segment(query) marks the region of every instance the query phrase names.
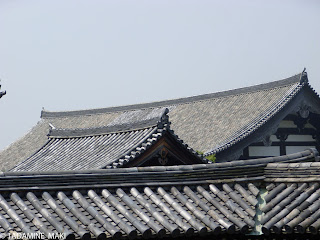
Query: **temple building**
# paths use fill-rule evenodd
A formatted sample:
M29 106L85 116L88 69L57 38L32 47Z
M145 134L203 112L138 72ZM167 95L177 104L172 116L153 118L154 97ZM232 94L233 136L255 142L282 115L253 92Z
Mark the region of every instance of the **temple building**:
M98 239L179 239L272 240L319 239L320 229L320 159L319 155L320 99L308 82L307 73L302 73L280 81L234 90L174 100L108 108L61 112L42 111L40 121L24 136L0 152L0 239Z
M0 152L0 166L2 171L8 171L23 162L41 158L41 154L51 144L67 142L66 138L70 137L69 141L75 141L76 137L81 137L84 142L90 138L92 148L102 146L99 142L113 126L128 125L135 125L142 121L154 118L164 109L169 109L170 129L190 148L197 152L204 153L204 157L215 156L216 162L223 162L244 159L279 156L302 151L307 148L316 148L319 152L320 106L320 97L312 88L308 81L307 73L304 71L301 73L285 79L264 84L222 92L171 100L141 104L97 109L60 112L41 111L41 120L24 136ZM122 156L118 155L119 159L110 159L105 155L100 155L100 161L106 161L93 167L93 169L106 167L110 162L119 160ZM56 148L54 153L46 153L46 159L56 156L60 148ZM126 143L133 147L134 143L129 137ZM94 165L83 165L82 170ZM79 136L72 135L66 136L75 131ZM137 152L134 148L125 150ZM81 169L82 164L79 164L77 169ZM60 136L54 136L59 132ZM107 148L103 154L107 154ZM104 145L109 149L109 145Z

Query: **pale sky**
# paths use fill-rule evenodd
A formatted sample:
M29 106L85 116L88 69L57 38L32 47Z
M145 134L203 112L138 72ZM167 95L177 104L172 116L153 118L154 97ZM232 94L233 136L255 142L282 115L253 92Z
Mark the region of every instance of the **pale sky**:
M311 85L320 94L320 0L270 0L266 1L252 0L223 0L219 1L191 0L161 0L129 0L125 1L91 0L0 0L0 77L3 90L7 90L7 95L0 99L0 150L25 134L39 121L42 107L50 111L75 110L106 107L163 100L209 93L274 81L289 77L300 72L306 67Z

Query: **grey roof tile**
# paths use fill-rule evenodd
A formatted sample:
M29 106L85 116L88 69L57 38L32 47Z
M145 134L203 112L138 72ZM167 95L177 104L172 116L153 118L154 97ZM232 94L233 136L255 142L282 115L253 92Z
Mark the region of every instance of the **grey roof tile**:
M318 234L320 213L320 162L292 163L294 157L299 160L303 156L311 160L316 158L314 149L292 155L285 158L269 159L269 165L262 159L248 164L244 161L236 161L231 165L221 163L195 166L155 167L144 167L128 169L110 169L86 171L36 172L5 172L0 177L0 232L14 230L21 233L31 233L39 230L47 235L52 232L63 233L71 238L97 239L110 238L146 238L208 235L243 234L256 231L261 227L264 234L277 233L296 234L309 233ZM256 171L263 166L258 179L256 174L248 174L248 167ZM282 164L281 160L291 161ZM265 205L260 204L265 200Z
M171 127L180 138L187 144L194 149L210 154L216 152L224 151L255 132L257 128L261 127L281 110L287 106L304 87L310 87L307 82L306 73L299 74L287 79L260 85L218 93L208 94L192 97L166 101L109 108L64 112L53 112L43 111L41 121L25 136L0 153L0 162L2 169L6 170L11 168L34 153L44 144L51 125L58 129L89 128L98 128L122 124L131 124L135 121L141 121L152 118L158 114L164 107L168 107L170 110Z
M158 139L165 136L165 134L169 134L173 140L177 142L187 154L196 159L195 163L208 162L185 144L183 144L177 136L172 131L168 131L170 127L167 114L169 109L161 109L161 111L154 111L147 116L138 114L133 120L126 118L130 123L121 120L118 125L111 125L99 128L85 129L51 129L47 143L34 154L30 157L9 171L49 171L72 170L98 169L105 168L117 168L122 167L140 156L148 149L156 143Z

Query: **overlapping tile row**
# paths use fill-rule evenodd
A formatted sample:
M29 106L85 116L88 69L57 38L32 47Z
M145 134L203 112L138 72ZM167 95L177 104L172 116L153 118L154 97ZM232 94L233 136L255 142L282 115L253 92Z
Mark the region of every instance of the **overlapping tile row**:
M259 192L257 186L251 183L241 184L243 183L229 184L188 185L178 186L144 187L87 189L67 191L32 191L3 193L0 197L0 224L1 233L33 233L39 231L47 237L51 234L63 233L69 239L79 238L84 239L96 238L100 239L109 238L118 239L122 237L133 239L140 237L147 239L153 237L170 237L212 234L216 235L223 234L242 234L250 232L254 226L255 207L257 203L256 198Z
M266 189L268 190L268 194L264 197L266 204L261 209L264 214L261 223L263 225L262 230L266 234L271 232L280 233L309 233L318 234L320 229L320 162L308 162L306 163L271 163L266 167L265 172Z
M319 158L318 154L315 154L315 162L308 162L286 163L272 163L268 164L267 168L264 170L265 174L264 174L268 181L279 182L287 181L286 182L294 181L292 182L301 182L320 181L320 165Z
M317 160L319 154L314 150L310 149L303 152L281 157L224 163L172 166L139 167L119 169L107 169L79 171L43 172L9 172L0 174L0 233L33 233L39 231L45 235L62 233L70 239L109 238L144 238L186 236L224 235L237 234L243 235L249 232L260 234L259 229L264 233L300 233L309 232L319 234L320 204L320 168L319 163L278 163L284 161L295 162L293 161ZM304 178L299 178L297 173L307 169ZM312 174L311 179L305 176ZM262 200L266 201L264 206Z
M294 232L301 233L309 232L315 234L319 234L320 224L320 186L319 182L314 183L310 182L311 183L285 183L271 184L267 186L271 190L265 198L266 204L262 209L265 215L262 218L261 224L263 225L262 229L263 233L268 234L271 232L278 233L285 233L289 234Z

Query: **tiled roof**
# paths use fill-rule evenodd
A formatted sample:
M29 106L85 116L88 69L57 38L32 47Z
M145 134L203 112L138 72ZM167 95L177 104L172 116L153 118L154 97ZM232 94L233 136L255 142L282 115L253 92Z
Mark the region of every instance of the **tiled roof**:
M230 149L241 142L245 142L244 146L262 139L262 131L257 131L265 126L269 129L266 124L279 115L279 122L285 111L289 113L299 105L301 100L302 89L310 89L305 71L304 72L292 77L282 80L245 88L222 92L159 102L116 107L64 112L56 112L42 111L40 122L23 137L0 153L0 167L5 170L10 168L34 154L47 140L46 136L49 131L51 125L57 128L94 128L129 122L150 117L165 107L170 108L171 127L181 139L194 149L204 152L208 155L212 153L217 153L218 161L234 160L233 153L241 149ZM226 156L218 155L230 150L230 154ZM310 91L316 99L320 100L314 91ZM248 138L254 135L253 139Z
M209 163L206 159L199 155L180 140L170 128L170 124L167 114L169 109L163 108L157 117L126 123L97 128L83 129L51 129L48 142L33 155L13 168L11 171L49 171L72 170L98 169L105 168L116 168L125 166L142 155L162 138L168 135L186 152L195 160L194 163Z
M231 163L204 164L184 166L159 166L151 167L93 170L89 171L33 172L9 172L0 174L0 233L5 234L42 232L47 237L51 234L64 233L69 239L78 238L87 239L91 237L99 239L110 238L118 239L122 237L133 239L137 237L149 238L164 237L221 235L254 233L259 234L261 211L267 213L261 217L266 220L268 212L281 210L290 205L308 210L309 215L300 216L315 216L306 229L311 231L311 225L317 228L312 232L318 232L317 224L319 217L313 213L319 213L320 206L318 202L319 184L314 182L298 184L294 183L281 183L277 186L273 183L265 182L264 171L257 171L261 166L269 170L275 166L290 172L291 168L307 167L307 164L313 168L310 172L316 171L319 176L320 167L318 163L280 164L278 162L285 159L270 158L267 162L261 159L247 163L243 161L235 161ZM318 154L315 150L308 150L294 156L290 155L285 160L292 161L299 161L303 158L310 161L314 161ZM295 230L295 225L285 223L290 227ZM267 203L264 207L261 198L265 199ZM310 218L302 218L302 222ZM288 231L286 227L280 231Z
M262 208L263 215L261 220L262 230L265 234L269 234L270 232L281 233L281 232L288 233L296 232L301 233L310 232L308 233L318 234L320 227L320 162L308 162L306 163L278 163L268 164L265 170L266 184L266 188L268 192L264 198L265 200L265 204Z

